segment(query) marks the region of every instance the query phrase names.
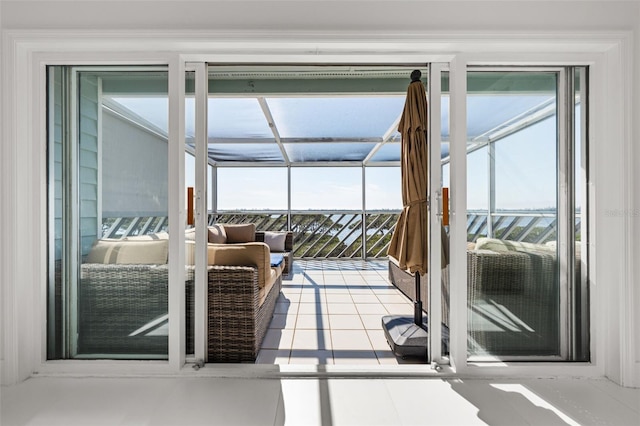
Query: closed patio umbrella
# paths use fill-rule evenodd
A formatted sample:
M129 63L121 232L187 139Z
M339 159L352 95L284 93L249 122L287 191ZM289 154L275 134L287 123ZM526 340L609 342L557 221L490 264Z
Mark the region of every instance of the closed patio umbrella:
M426 89L420 80L421 74L418 69L412 72L404 107L398 129L402 136L401 149L401 176L403 208L393 233L389 248L388 254L397 260L400 268L415 273L416 287L416 299L414 303L414 319L394 315L382 317L382 325L387 339L395 354L403 356L426 356L427 338L426 326L422 322L422 302L420 298L420 275L427 273L428 255L428 237L427 233L428 219L427 201L428 179L427 114Z
M408 88L405 104L398 129L402 136L401 149L401 176L403 209L394 230L390 244L388 254L397 260L401 269L406 269L413 273L423 274L427 272L428 253L427 240L427 226L428 214L427 210L428 170L427 123L427 103L425 87L420 80L420 72L415 70L412 74L412 81Z

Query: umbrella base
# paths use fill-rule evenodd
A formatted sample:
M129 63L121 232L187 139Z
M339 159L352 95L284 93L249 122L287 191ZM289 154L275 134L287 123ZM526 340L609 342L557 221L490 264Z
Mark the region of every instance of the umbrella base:
M428 336L426 319L423 319L423 327L416 325L413 317L391 315L382 317L382 325L385 336L392 351L395 355L404 358L408 357L427 358L427 354Z

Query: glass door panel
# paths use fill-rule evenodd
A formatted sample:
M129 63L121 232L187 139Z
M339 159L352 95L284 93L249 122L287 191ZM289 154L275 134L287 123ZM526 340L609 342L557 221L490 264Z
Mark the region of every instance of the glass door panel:
M573 217L568 228L569 249L573 249L573 257L575 261L572 280L574 284L570 297L572 301L571 323L574 330L571 334L572 338L571 357L579 361L588 361L590 357L588 286L588 252L587 248L588 230L587 212L588 200L586 185L588 173L587 162L587 144L588 136L587 131L588 97L587 85L588 81L588 67L575 67L573 74L573 79L570 83L569 97L570 97L569 107L573 112L573 122L571 144L574 153L573 166Z
M468 75L467 113L468 239L467 261L468 295L468 354L471 359L517 359L521 357L561 356L560 336L562 328L560 271L557 260L559 203L558 198L559 166L558 72L470 71Z
M50 230L50 263L54 270L50 293L49 358L122 358L127 359L168 358L167 314L168 300L168 138L166 127L168 111L167 72L156 69L51 67L49 71L50 117L49 149L51 169L49 178L50 198L49 216Z
M449 205L448 200L449 178L449 72L444 70L447 64L433 63L429 68L430 137L429 144L429 184L430 210L429 246L430 267L428 275L429 281L429 307L430 361L440 364L448 364L450 327L449 318L449 291L450 287L449 268Z
M194 292L195 282L195 255L196 251L195 208L196 164L195 139L196 118L195 111L195 71L186 71L185 82L185 141L184 166L185 186L184 190L185 198L184 208L187 213L187 219L185 225L185 244L186 316L186 343L185 352L186 356L194 356L194 350L195 296Z
M440 169L441 173L440 180L441 194L440 207L442 215L441 218L441 272L441 302L442 316L441 357L449 357L450 337L449 339L450 327L450 265L450 207L449 203L450 175L450 135L449 130L450 126L449 119L450 115L449 72L444 70L441 74L441 114Z

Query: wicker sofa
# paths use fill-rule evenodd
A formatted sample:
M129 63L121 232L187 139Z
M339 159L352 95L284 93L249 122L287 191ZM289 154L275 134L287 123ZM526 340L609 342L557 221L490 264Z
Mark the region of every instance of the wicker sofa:
M110 356L109 354L125 355L166 356L168 349L167 330L161 331L161 323L168 311L168 239L146 236L140 241L132 240L98 241L81 267L78 297L78 354ZM282 266L271 266L269 246L260 242L208 244L207 289L207 353L209 362L254 362L273 314L282 283ZM186 241L187 263L185 270L187 353L193 353L194 291L193 241ZM131 250L132 245L136 248L146 246L143 250ZM164 243L145 239L164 239ZM109 246L105 252L98 247Z
M481 238L474 244L470 244L467 251L468 350L471 355L512 356L543 355L556 355L559 350L559 289L555 248L551 246ZM389 260L389 275L391 282L411 299L415 299L414 278L399 267L394 259ZM443 323L448 326L449 265L443 271ZM423 285L423 301L427 300L427 286Z

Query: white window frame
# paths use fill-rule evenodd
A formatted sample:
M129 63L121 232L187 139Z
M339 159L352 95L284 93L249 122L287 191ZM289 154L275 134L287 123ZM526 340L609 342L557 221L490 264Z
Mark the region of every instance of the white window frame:
M184 236L170 239L170 251L179 255L170 257L169 298L170 333L168 361L46 361L47 229L46 143L46 65L169 65L169 148L171 161L169 165L170 228L184 223L184 165L184 71L186 62L249 63L449 63L451 87L451 155L458 158L457 167L451 163L451 265L451 319L451 366L438 371L418 365L364 367L334 366L269 366L210 366L199 370L198 375L245 377L307 375L317 377L348 374L376 376L534 377L545 376L609 377L624 384L634 379L635 326L624 319L633 317L633 246L630 240L631 218L613 222L606 215L607 207L630 211L632 189L619 182L631 182L631 108L631 69L631 41L628 32L586 35L543 33L533 42L504 33L485 36L414 34L403 39L383 37L363 41L352 34L300 35L293 44L289 33L244 36L216 33L208 44L198 32L149 37L136 31L114 33L55 31L42 38L40 32L6 31L3 53L3 93L2 123L1 188L9 197L0 222L4 240L0 280L3 284L3 384L16 383L34 374L194 374L184 357L184 281ZM590 222L591 363L502 363L475 365L466 361L466 287L454 284L466 281L466 219L466 163L461 151L466 132L466 65L590 65L590 120L591 156L589 190L591 212ZM186 51L192 40L200 51ZM506 46L504 39L514 40Z

